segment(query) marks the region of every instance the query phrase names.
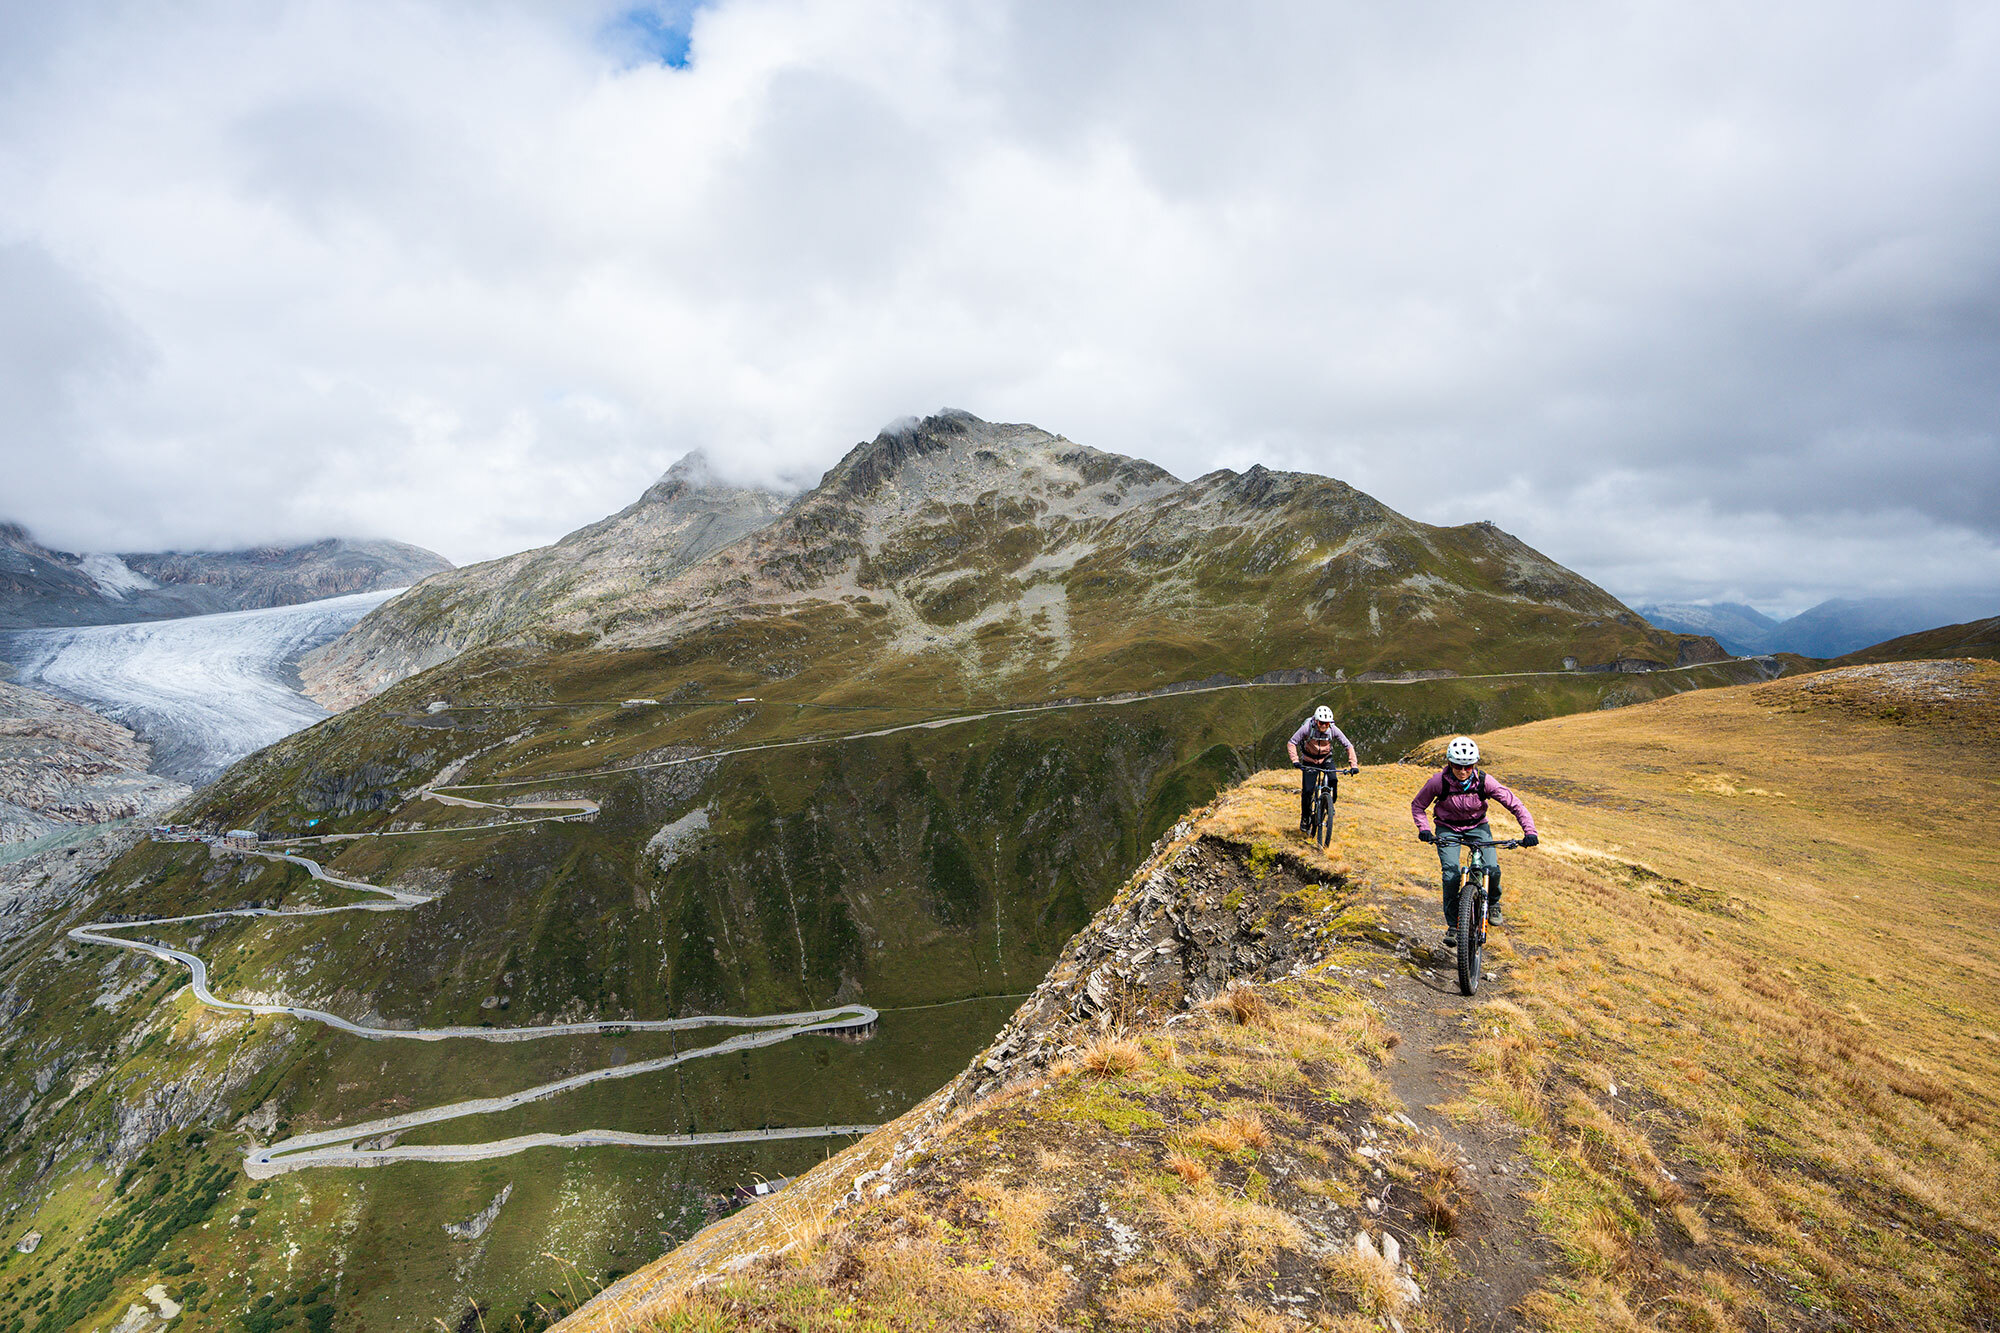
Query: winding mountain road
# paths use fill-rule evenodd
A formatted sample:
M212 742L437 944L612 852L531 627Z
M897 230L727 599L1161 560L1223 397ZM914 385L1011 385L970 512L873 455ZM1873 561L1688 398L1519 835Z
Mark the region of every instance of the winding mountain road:
M941 716L865 731L773 741L637 763L472 783L450 784L445 790L463 791L539 785L547 786L586 779L695 764L752 753L885 737L907 732L942 729L992 719L1082 709L1121 707L1163 699L1239 690L1302 688L1296 683L1265 681L1234 681L1229 683L1177 685L1144 692L996 707L976 712ZM1542 670L1427 677L1415 676L1388 680L1317 682L1324 685L1406 687L1436 683L1548 677L1575 677L1596 674L1565 670ZM1666 676L1757 659L1733 658L1722 661L1661 668L1645 674ZM513 706L468 704L465 708L509 707ZM450 798L461 804L472 804L462 798ZM433 791L432 799L448 800Z
M563 1036L726 1027L767 1030L739 1033L715 1044L644 1061L600 1068L496 1097L470 1099L285 1139L247 1151L245 1173L261 1179L312 1166L365 1167L401 1160L464 1161L503 1156L540 1146L596 1146L683 1147L817 1137L842 1137L871 1133L873 1125L820 1126L690 1134L653 1135L594 1128L569 1134L539 1133L480 1143L406 1146L375 1142L423 1125L506 1111L598 1082L652 1073L691 1061L769 1046L807 1034L871 1026L880 1015L870 1006L857 1004L819 1010L756 1016L708 1015L662 1020L599 1020L520 1027L451 1026L432 1028L396 1028L361 1025L335 1014L304 1006L226 1000L212 993L206 962L191 952L114 933L196 921L265 917L301 918L359 911L404 911L431 901L431 896L330 874L314 860L290 852L241 849L240 854L300 865L317 881L388 899L318 908L239 908L126 922L93 922L70 929L67 936L78 943L131 950L188 968L195 1000L209 1008L311 1021L366 1040L518 1042ZM595 813L598 804L583 799L504 804L423 793L446 804L507 810L557 809L572 813ZM545 822L547 817L486 828Z

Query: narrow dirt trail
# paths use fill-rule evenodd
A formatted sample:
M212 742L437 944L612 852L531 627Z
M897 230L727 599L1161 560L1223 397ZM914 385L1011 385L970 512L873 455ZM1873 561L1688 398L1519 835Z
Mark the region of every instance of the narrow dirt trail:
M1335 823L1358 890L1376 925L1348 975L1372 995L1384 1022L1399 1038L1380 1071L1404 1107L1403 1118L1420 1133L1436 1135L1459 1160L1458 1219L1453 1235L1461 1273L1449 1282L1448 1303L1473 1315L1467 1329L1502 1330L1521 1326L1515 1306L1541 1286L1557 1255L1531 1219L1528 1194L1535 1177L1518 1128L1498 1115L1450 1113L1475 1081L1462 1052L1481 1031L1482 1006L1509 999L1509 974L1520 946L1510 929L1495 928L1487 950L1485 980L1472 998L1459 993L1455 955L1441 946L1444 925L1435 852L1416 841L1407 802L1426 774L1421 769L1391 764L1364 769L1364 786L1340 801ZM1505 853L1509 911L1533 913L1534 852ZM1405 1245L1415 1242L1421 1226L1407 1214L1397 1226ZM1408 1209L1415 1195L1390 1198L1391 1212Z
M1435 889L1384 888L1374 900L1383 910L1382 924L1399 942L1374 977L1382 983L1377 998L1384 1020L1401 1037L1381 1070L1417 1130L1438 1135L1461 1160L1460 1216L1455 1235L1464 1248L1460 1262L1468 1277L1453 1295L1460 1308L1477 1312L1472 1329L1516 1328L1515 1306L1540 1286L1552 1253L1531 1222L1525 1190L1533 1178L1516 1129L1492 1117L1455 1118L1441 1110L1462 1095L1470 1078L1458 1052L1478 1027L1480 1003L1507 996L1506 960L1489 956L1487 978L1474 998L1459 994L1454 956L1437 943L1443 927Z

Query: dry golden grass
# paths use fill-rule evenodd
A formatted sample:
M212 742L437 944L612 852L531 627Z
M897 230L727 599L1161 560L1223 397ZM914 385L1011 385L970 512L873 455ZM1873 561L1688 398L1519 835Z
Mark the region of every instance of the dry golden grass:
M1310 1327L1315 1329L1332 1327L1326 1324L1309 1325L1300 1317L1275 1310L1238 1305L1229 1315L1228 1333L1298 1333Z
M1417 1188L1419 1200L1415 1211L1418 1219L1435 1234L1446 1237L1455 1233L1460 1213L1459 1196L1462 1184L1462 1168L1458 1157L1435 1131L1427 1131L1418 1135L1393 1156L1392 1168Z
M1351 1251L1344 1251L1325 1261L1323 1267L1326 1280L1332 1289L1349 1295L1366 1315L1398 1314L1409 1303L1398 1283L1397 1271L1378 1255L1364 1255Z
M1141 1068L1148 1062L1145 1049L1138 1041L1120 1035L1108 1035L1095 1041L1076 1058L1078 1066L1095 1076L1108 1078L1128 1076Z
M1122 1285L1106 1302L1106 1311L1118 1324L1142 1330L1169 1329L1182 1326L1183 1308L1171 1280L1161 1279L1144 1284Z
M1292 1216L1266 1205L1234 1197L1210 1186L1168 1194L1149 1186L1142 1195L1155 1216L1164 1241L1199 1271L1224 1270L1234 1272L1264 1259L1280 1247L1299 1249L1305 1237Z
M1223 1122L1234 1134L1246 1148L1260 1151L1270 1147L1271 1137L1266 1127L1262 1114L1254 1109L1240 1107L1231 1111Z
M1269 1146L1270 1136L1260 1113L1247 1108L1236 1108L1223 1116L1205 1121L1184 1132L1180 1139L1186 1144L1227 1154L1234 1154L1249 1149L1261 1149Z
M1210 1168L1201 1158L1179 1147L1169 1149L1165 1159L1165 1166L1186 1184L1199 1185L1208 1180L1211 1174Z
M1207 1002L1205 1007L1210 1011L1223 1016L1241 1026L1254 1026L1267 1027L1271 1025L1271 1005L1253 986L1238 984L1229 987Z
M970 1188L968 1194L986 1205L990 1219L999 1232L999 1250L1015 1263L1032 1264L1042 1260L1039 1244L1044 1222L1055 1201L1054 1196L1046 1191L1031 1187L1011 1188L1001 1182L986 1180Z
M2000 1043L1982 1037L2000 1028L2000 844L1958 836L1966 812L2000 809L1991 760L2000 756L2000 668L1981 666L1702 692L1612 712L1568 717L1480 737L1488 770L1520 792L1541 825L1543 848L1505 856L1511 926L1504 1001L1483 1003L1464 1059L1478 1082L1456 1114L1500 1113L1525 1128L1536 1165L1534 1216L1566 1258L1566 1291L1528 1309L1548 1328L1736 1328L1810 1312L1864 1313L1884 1327L1954 1330L1994 1305L2000 1285ZM1409 837L1402 807L1342 803L1364 832L1348 855L1362 879L1402 883L1418 902L1434 899L1434 863ZM1926 702L1924 681L1939 678L1957 697ZM1729 1277L1741 1264L1766 1276L1755 1286Z

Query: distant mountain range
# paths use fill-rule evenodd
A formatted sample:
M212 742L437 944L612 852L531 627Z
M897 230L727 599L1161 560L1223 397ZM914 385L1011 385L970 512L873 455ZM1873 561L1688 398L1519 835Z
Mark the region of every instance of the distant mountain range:
M452 567L449 561L431 551L398 542L333 538L294 547L261 547L221 552L71 553L43 546L17 523L0 523L0 629L125 623L295 604L337 596L405 586Z
M1956 594L1889 598L1828 600L1784 621L1775 620L1746 605L1732 603L1643 605L1636 610L1652 624L1663 630L1712 636L1730 650L1743 654L1789 652L1816 658L1839 657L1896 637L1993 616L2000 608L2000 591L1988 594Z

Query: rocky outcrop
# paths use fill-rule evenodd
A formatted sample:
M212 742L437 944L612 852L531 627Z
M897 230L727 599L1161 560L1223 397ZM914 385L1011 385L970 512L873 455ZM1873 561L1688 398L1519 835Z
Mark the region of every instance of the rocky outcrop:
M0 523L0 629L121 623L295 604L337 596L407 586L452 565L431 551L399 542L334 538L294 547L271 546L221 552L102 553L76 554L42 546L19 524Z
M500 1190L486 1207L472 1217L462 1222L444 1224L442 1228L452 1239L465 1240L478 1240L486 1234L513 1192L511 1181Z
M78 832L98 823L150 816L179 802L191 792L187 785L147 772L152 752L128 728L48 694L0 682L0 847Z
M1326 953L1327 909L1339 901L1343 889L1338 877L1296 856L1284 856L1245 872L1246 848L1198 831L1201 815L1174 828L1165 841L1170 850L1139 874L1073 940L1049 975L1026 1000L983 1055L945 1092L937 1107L946 1114L1046 1069L1056 1059L1073 1053L1102 1027L1158 1021L1235 985L1272 980Z
M138 842L144 835L136 826L124 825L37 852L0 861L0 947L5 947L78 898L98 872ZM30 1007L28 998L10 989L0 992L0 1028Z

